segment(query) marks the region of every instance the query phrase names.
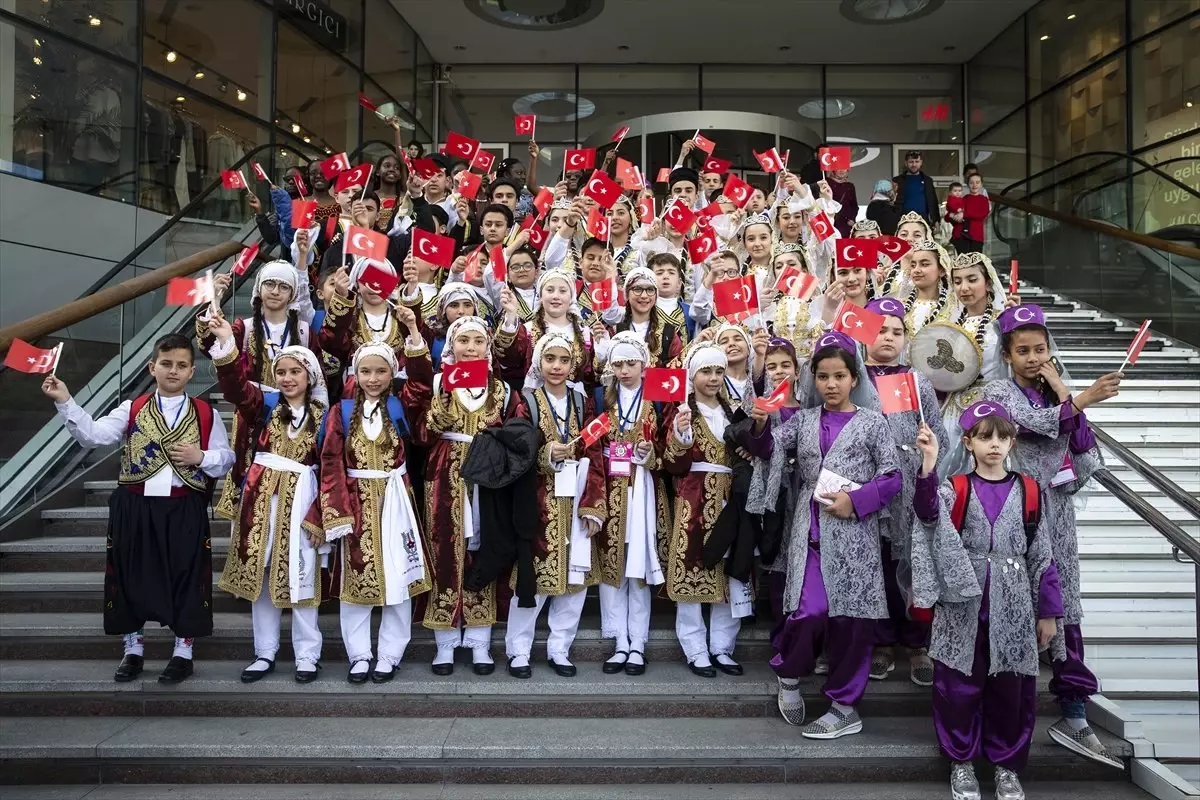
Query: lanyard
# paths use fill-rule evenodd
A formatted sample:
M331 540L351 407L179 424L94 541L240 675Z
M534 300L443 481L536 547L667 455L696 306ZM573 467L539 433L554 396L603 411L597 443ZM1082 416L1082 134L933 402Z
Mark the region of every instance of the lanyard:
M571 401L571 390L568 388L566 397L567 401L567 407L565 419L558 416L553 403L546 389L543 386L542 390L553 419L556 430L561 438L561 443L566 444L569 440L569 423L571 415L573 403Z
M731 397L731 398L740 403L742 400L742 394L736 390L733 383L730 378L726 375L725 380L727 391Z
M620 392L618 388L618 396L619 428L621 432L628 430L638 418L640 409L642 394L642 388L641 385L634 396L627 413L627 411L621 407L620 396Z
M173 430L180 420L183 410L188 405L186 395L184 395L183 402L181 402L174 420L170 425L170 429ZM155 396L161 414L165 421L166 415L161 397L156 393Z
M287 345L289 338L289 332L286 322L284 328L279 344L277 345L271 340L269 327L264 323L264 331L267 345L269 349L272 359Z

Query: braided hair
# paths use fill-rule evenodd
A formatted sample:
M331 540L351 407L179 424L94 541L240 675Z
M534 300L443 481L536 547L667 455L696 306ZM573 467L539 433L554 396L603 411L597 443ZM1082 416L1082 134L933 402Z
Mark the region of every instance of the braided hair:
M263 378L263 371L268 367L270 360L266 358L265 348L268 337L265 320L262 313L262 301L261 296L255 296L252 302L253 315L252 319L253 347L251 371L258 378ZM299 340L299 311L293 308L289 310L285 330L285 337L287 341L297 344L302 344Z
M984 312L985 321L974 331L974 340L981 349L984 347L985 335L987 327L997 316L994 306L995 296L993 285L982 262L960 267L966 269L974 268L979 270L986 284L987 298L987 305ZM969 315L967 308L964 304L955 323L964 327Z

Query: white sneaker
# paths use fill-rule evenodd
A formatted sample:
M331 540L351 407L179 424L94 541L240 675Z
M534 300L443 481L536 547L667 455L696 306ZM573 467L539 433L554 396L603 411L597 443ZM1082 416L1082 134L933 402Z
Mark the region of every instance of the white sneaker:
M955 762L951 764L950 784L952 800L981 800L981 790L971 762Z
M1003 767L996 767L995 773L996 793L997 800L1025 800L1025 794L1016 773Z

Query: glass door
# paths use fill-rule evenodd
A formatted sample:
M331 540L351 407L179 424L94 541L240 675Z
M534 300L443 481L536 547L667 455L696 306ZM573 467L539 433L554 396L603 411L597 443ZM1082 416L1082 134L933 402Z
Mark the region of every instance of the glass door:
M965 163L963 147L958 145L898 144L893 144L893 175L899 175L906 171L906 155L909 151L916 150L921 152L923 161L922 170L933 179L935 186L940 189L946 188L951 182L962 181L962 169Z

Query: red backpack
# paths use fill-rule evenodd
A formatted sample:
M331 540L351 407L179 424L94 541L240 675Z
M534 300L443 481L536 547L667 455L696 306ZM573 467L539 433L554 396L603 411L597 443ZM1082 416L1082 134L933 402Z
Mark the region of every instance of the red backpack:
M1031 545L1040 522L1040 494L1037 484L1031 477L1022 474L1020 484L1023 497L1023 518L1027 549ZM955 498L951 510L951 520L957 532L962 532L971 491L971 486L968 474L957 474L950 479L955 492Z

